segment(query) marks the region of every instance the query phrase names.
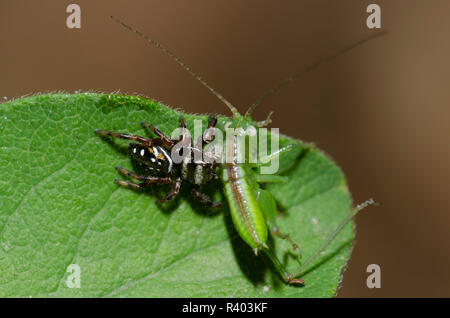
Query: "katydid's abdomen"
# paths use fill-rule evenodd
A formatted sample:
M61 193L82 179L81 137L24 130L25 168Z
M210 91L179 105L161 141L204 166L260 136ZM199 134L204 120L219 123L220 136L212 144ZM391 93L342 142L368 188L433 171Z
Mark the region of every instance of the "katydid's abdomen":
M224 189L228 202L233 223L240 237L257 253L260 248L266 245L268 235L268 231L265 218L262 212L250 186L247 181L245 168L236 164L229 163L225 165L222 174L222 180L224 184Z
M243 131L238 129L234 132L238 135L228 136L225 161L222 172L222 179L225 195L227 199L233 223L239 235L253 250L256 255L261 248L267 247L268 229L264 215L257 201L250 183L249 179L251 172L245 163L245 139L240 138Z

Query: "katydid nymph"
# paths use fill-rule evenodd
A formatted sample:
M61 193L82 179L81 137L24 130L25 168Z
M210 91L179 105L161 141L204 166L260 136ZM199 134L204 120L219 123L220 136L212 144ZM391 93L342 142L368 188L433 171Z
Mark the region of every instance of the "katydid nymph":
M115 181L120 185L135 188L139 188L156 183L173 183L171 192L159 202L165 202L177 194L182 182L190 183L192 187L192 194L202 202L212 207L220 205L198 191L199 186L209 182L216 174L222 181L224 194L226 198L234 227L241 238L253 251L256 255L265 254L271 261L284 282L288 284L303 284L301 277L304 269L336 236L351 219L364 207L374 202L369 200L358 206L349 214L322 245L294 272L289 272L283 263L278 259L269 243L269 234L287 241L291 246L299 263L301 255L299 245L292 240L289 234L283 233L276 224L277 205L270 192L261 187L260 183L286 182L287 178L274 174L261 174L260 168L299 145L293 144L274 150L265 157L251 162L247 161L248 153L244 151L247 138L245 132L254 127L262 128L270 124L270 113L265 121L257 122L251 118L252 111L268 96L296 78L332 58L368 40L380 35L380 33L353 44L327 57L286 79L265 94L242 115L233 105L176 56L158 42L138 31L113 16L112 19L149 42L170 57L195 78L228 107L232 114L231 119L221 119L218 128L231 129L236 133L227 136L221 163L183 163L176 165L169 154L177 142L181 142L184 138L183 134L178 140L170 140L166 135L150 124L142 123L145 127L149 128L160 138L148 139L138 136L96 130L97 134L110 136L138 142L140 144L130 144L131 156L140 160L141 164L147 168L148 175L139 176L118 166L117 170L121 173L141 181L141 185L119 180ZM212 139L212 134L203 134L207 136L197 150L203 153ZM208 129L216 129L217 118L211 116ZM180 118L181 128L185 127L184 119ZM156 171L159 175L151 175Z

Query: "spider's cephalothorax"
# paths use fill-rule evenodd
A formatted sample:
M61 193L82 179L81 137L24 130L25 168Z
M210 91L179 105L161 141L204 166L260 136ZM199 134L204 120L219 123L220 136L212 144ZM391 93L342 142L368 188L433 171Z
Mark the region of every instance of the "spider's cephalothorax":
M101 130L95 130L96 134L124 139L137 142L129 144L129 152L130 156L140 172L139 175L120 167L115 167L119 172L141 182L139 184L128 181L120 180L115 180L116 183L122 186L140 189L155 184L165 184L172 183L172 189L165 197L159 200L159 202L165 202L177 195L184 180L191 185L191 194L198 200L212 207L220 206L222 202L214 202L207 196L199 191L200 186L209 182L216 177L215 172L217 166L216 162L209 163L190 160L189 162L185 161L178 163L173 160L171 156L172 150L176 144L181 144L188 139L183 132L178 140L172 140L158 129L150 124L142 123L143 126L152 130L159 137L154 139L146 138L140 136L113 132ZM216 126L217 120L215 117L210 117L208 127L209 131ZM213 135L206 133L201 146L212 141ZM186 128L184 118L180 116L180 128Z

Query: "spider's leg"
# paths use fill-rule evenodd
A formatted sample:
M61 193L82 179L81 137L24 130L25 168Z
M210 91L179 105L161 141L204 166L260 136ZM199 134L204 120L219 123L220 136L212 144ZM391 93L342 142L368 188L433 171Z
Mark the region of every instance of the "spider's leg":
M119 185L125 187L131 188L136 190L141 189L148 184L143 183L139 184L137 184L132 182L121 180L115 179L114 182Z
M187 133L186 128L186 124L185 120L183 116L180 116L179 120L180 122L181 134L179 138L179 142L183 142L185 140L187 141L190 137Z
M137 141L142 144L145 145L150 146L152 143L152 139L145 138L137 135L126 134L124 133L120 133L108 131L95 129L95 133L99 135L107 136L111 136L117 138L133 141Z
M175 153L180 156L182 157L176 159L182 161L189 159L192 155L192 151L196 151L196 150L191 144L191 137L188 130L186 128L186 124L185 120L183 116L180 116L179 119L180 123L180 127L179 127L181 131L178 139L174 139L171 141L175 144L174 145L171 149L172 154Z
M216 116L209 116L209 120L207 129L205 131L203 138L204 142L207 144L213 140L214 134L214 129L217 123L217 119Z
M179 120L180 122L180 128L186 128L186 124L185 120L183 116L180 116Z
M114 167L118 172L128 176L134 179L142 181L149 184L155 183L166 184L171 182L171 178L167 177L161 177L145 176L141 176L137 175L134 173L118 166Z
M217 123L217 119L216 115L210 115L209 118L208 128L212 128L216 127Z
M180 178L178 178L173 182L171 191L163 198L157 201L160 203L166 202L167 201L171 199L178 194L182 183L182 179Z
M223 203L219 201L220 202L215 202L211 200L208 196L198 191L198 187L196 186L194 186L191 190L191 194L199 201L206 204L211 207L218 207L222 205Z
M115 179L114 182L119 185L122 186L132 188L136 190L138 189L142 189L148 186L150 186L156 183L159 183L164 184L168 183L166 179L164 178L151 178L147 179L143 182L138 184L128 181L121 180Z
M172 148L174 145L173 141L171 141L169 137L163 133L158 129L152 125L148 123L142 122L141 125L146 128L150 129L156 135L160 138L165 146L169 148Z

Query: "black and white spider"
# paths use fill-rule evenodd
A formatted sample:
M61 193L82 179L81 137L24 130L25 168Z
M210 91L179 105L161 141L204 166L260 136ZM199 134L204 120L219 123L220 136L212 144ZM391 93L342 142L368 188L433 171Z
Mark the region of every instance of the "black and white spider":
M188 143L192 143L185 133L181 133L179 140L172 140L158 129L150 124L142 122L142 126L151 130L159 138L145 138L140 136L95 129L95 133L99 135L109 136L136 142L129 144L129 154L142 172L140 176L121 167L116 167L117 171L136 180L140 181L140 183L134 183L129 181L119 180L114 180L117 184L135 189L140 189L155 184L165 184L172 183L171 191L158 202L165 202L171 199L179 193L183 180L191 185L191 194L198 200L212 207L220 206L223 202L214 202L206 195L199 191L200 186L206 184L216 177L215 173L217 166L216 162L209 162L189 160L189 161L184 160L178 163L173 160L171 156L172 149L177 145L182 145ZM213 138L212 131L217 123L216 117L210 117L207 130L204 135L200 151L202 151L204 145L210 142ZM184 118L180 116L180 128L185 132L186 126Z

